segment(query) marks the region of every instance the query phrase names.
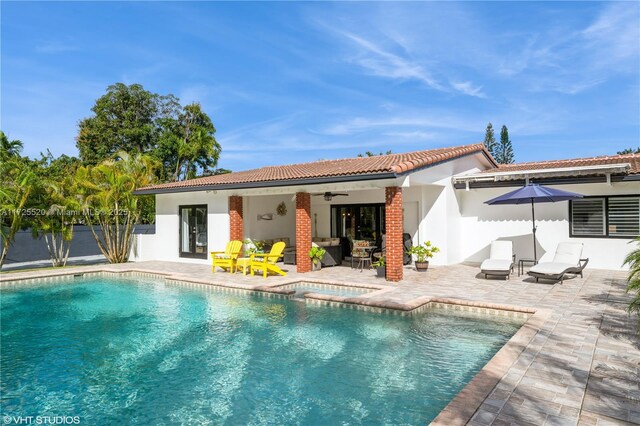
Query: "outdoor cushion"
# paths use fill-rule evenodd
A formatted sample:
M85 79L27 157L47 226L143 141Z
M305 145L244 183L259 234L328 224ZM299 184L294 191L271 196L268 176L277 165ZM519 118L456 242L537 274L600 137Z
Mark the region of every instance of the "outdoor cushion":
M491 243L490 255L490 259L495 260L499 259L502 260L508 260L511 264L513 256L513 245L512 241L500 241L496 240Z
M279 237L281 238L277 238L273 239L273 243L280 242L284 242L288 247L289 243L289 238L287 237Z
M568 269L576 267L576 264L563 263L559 262L543 262L545 263L540 263L531 267L529 271L530 273L537 274L554 276L559 275L566 271Z
M340 245L340 239L338 238L318 237L312 237L312 242L317 244L317 246L322 247L336 246Z
M369 247L369 241L365 240L353 240L352 257L368 257L368 252L363 248Z
M513 265L513 256L512 241L494 241L491 243L490 258L483 261L480 267L483 274L487 275L502 275L509 276Z
M507 260L503 259L488 259L483 261L481 265L481 271L499 271L510 272L512 265L512 259Z
M583 243L563 242L558 244L557 250L553 259L553 263L560 263L571 264L572 267L578 265L582 254L583 247Z

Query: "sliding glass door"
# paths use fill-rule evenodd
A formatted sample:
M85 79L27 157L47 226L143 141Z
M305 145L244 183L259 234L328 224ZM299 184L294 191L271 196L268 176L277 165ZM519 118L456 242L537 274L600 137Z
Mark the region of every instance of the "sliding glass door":
M383 233L385 232L385 209L384 204L378 204L338 205L331 206L331 237L349 238L357 240L366 240L379 242Z
M207 259L207 205L193 205L191 206L179 206L180 226L180 251L179 253L180 257L186 257Z

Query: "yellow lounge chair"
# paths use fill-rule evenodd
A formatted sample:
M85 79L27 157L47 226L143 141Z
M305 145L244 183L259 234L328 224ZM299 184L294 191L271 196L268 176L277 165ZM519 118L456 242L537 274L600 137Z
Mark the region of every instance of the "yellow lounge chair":
M237 258L241 252L242 246L242 241L234 240L228 242L224 252L216 252L214 251L210 252L212 259L212 272L216 273L214 268L219 267L226 270L227 267L232 274L236 266Z
M285 248L285 242L278 242L273 245L269 254L253 254L248 258L244 258L238 259L237 266L243 270L243 274L246 275L247 269L250 269L252 277L254 274L254 270L258 269L263 271L263 277L266 278L267 274L271 272L286 276L286 273L279 267L276 264L279 258L283 256L283 252Z

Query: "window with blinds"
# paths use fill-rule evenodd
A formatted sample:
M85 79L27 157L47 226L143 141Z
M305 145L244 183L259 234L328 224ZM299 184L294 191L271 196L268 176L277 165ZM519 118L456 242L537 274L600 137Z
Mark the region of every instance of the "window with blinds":
M623 197L591 197L578 200L570 201L570 224L572 236L581 237L635 237L640 235L640 197L621 196Z
M605 236L605 198L591 198L572 201L571 218L572 234L576 236Z
M608 227L609 235L614 236L626 236L633 237L640 234L640 197L611 197L608 201Z

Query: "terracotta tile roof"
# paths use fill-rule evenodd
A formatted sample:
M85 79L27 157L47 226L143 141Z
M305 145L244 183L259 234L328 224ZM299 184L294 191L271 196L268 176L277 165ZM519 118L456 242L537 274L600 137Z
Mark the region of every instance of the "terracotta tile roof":
M601 165L611 165L629 163L631 167L628 174L640 174L640 154L625 154L623 155L603 156L582 158L559 160L550 160L546 161L518 163L506 165L500 165L498 169L489 169L482 172L483 173L508 172L512 171L537 170L575 167L579 167Z
M478 152L483 152L493 161L482 143L462 146L441 148L405 153L384 155L371 157L362 157L332 160L325 160L291 165L273 166L227 174L203 177L184 181L166 183L142 188L135 192L140 193L177 190L178 191L190 188L223 186L227 187L262 182L275 182L348 176L365 175L402 174L417 169Z

